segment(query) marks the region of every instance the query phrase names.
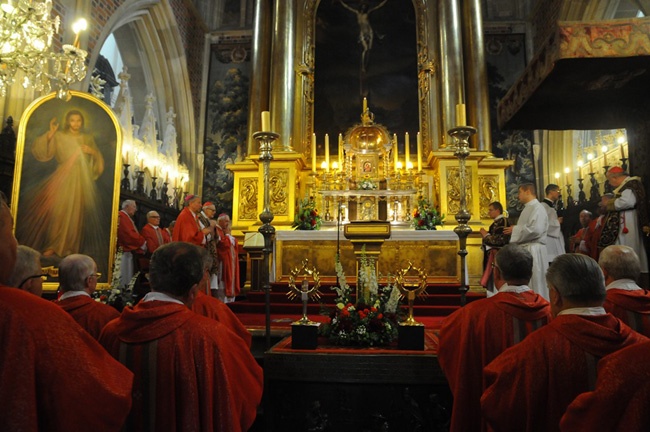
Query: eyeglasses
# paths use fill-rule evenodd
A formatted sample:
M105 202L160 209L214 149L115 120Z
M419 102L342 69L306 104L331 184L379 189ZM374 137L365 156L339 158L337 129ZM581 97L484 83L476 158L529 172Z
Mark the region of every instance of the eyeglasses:
M160 219L160 216L150 216L150 218Z
M26 278L18 285L18 288L22 288L22 286L30 280L33 279L37 278L41 278L43 282L47 280L47 274L39 274L37 275L33 275Z
M88 278L95 277L97 279L99 279L101 277L101 273L93 273L86 277Z

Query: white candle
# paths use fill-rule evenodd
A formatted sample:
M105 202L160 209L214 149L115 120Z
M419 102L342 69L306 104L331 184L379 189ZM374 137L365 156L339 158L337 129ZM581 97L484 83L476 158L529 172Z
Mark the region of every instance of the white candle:
M405 134L405 164L408 165L410 158L410 147L409 134L407 131Z
M326 170L328 173L330 169L329 162L330 164L329 157L329 135L327 134L325 134L325 156Z
M607 166L607 153L608 147L605 145L603 145L601 149L603 153L603 165L606 166Z
M397 136L395 133L393 136L393 151L394 163L394 167L395 171L397 171L398 157L398 145Z
M365 96L363 99L363 111L361 112L365 113L368 108L367 103L367 99Z
M421 134L419 131L417 134L417 166L418 172L422 172L422 152L423 154L422 143Z
M620 146L621 158L624 159L625 157L624 146L622 143Z
M338 139L338 159L339 171L343 171L343 162L344 158L343 147L343 139L342 134L339 134Z
M316 174L317 169L316 162L316 136L314 132L312 135L312 172Z
M465 104L461 103L460 103L456 105L456 118L457 126L465 126L466 124L466 113Z
M261 130L264 131L270 131L270 112L268 111L262 111L261 114Z

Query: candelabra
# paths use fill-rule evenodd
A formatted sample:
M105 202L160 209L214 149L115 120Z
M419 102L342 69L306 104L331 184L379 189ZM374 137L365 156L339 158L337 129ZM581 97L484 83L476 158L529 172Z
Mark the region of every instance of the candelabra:
M600 201L600 197L599 184L596 178L595 177L595 173L589 173L591 185L590 192L590 197L589 201L593 203L597 203Z
M603 166L605 179L604 184L604 193L611 193L613 192L613 188L610 183L606 179L607 172L609 171L610 167L609 165L605 165L604 168Z
M161 191L161 201L163 205L168 206L169 206L168 186L168 182L164 181L163 184Z
M263 224L258 230L264 236L263 261L263 289L265 293L265 313L266 317L265 322L266 350L270 349L271 345L270 332L270 293L271 289L270 284L270 262L269 257L272 251L275 232L275 227L271 226L274 216L270 208L270 163L273 159L272 150L273 146L273 142L280 138L278 133L262 131L253 133L253 138L259 142L260 152L259 159L263 165L264 199L264 207L262 212L259 216L260 220Z
M571 207L575 205L576 204L573 197L572 196L572 187L571 183L566 185L567 189L567 207Z
M157 200L157 196L156 183L157 177L153 176L152 179L152 187L150 193L150 198L152 201L156 201Z
M461 296L461 306L464 306L466 302L466 294L469 288L466 273L467 239L472 230L468 223L471 217L471 213L467 210L466 183L466 158L470 155L469 144L469 138L477 132L475 128L468 126L459 126L449 130L448 133L453 138L455 143L454 154L459 160L459 177L460 207L455 217L459 225L454 228L454 232L458 235L460 247L458 253L461 259L460 279L461 285L459 289Z
M125 163L126 164L123 164L124 171L123 176L124 174L124 177L121 181L121 189L128 191L130 191L131 187L131 184L129 178L129 169L130 165Z
M137 171L136 192L137 193L141 195L144 195L144 171L140 170L138 171Z
M587 202L586 197L586 195L584 191L584 182L583 184L584 179L579 177L578 182L579 191L578 196L578 204L583 204Z

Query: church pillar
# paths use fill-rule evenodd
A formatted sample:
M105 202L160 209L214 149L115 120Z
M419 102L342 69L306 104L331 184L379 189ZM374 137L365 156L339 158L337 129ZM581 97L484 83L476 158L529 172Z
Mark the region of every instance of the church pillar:
M292 152L291 137L294 114L295 88L295 63L296 11L299 10L294 0L275 1L273 37L273 43L271 57L271 63L273 67L271 71L271 128L281 136L273 150Z
M488 88L487 87L487 71L484 46L482 16L482 6L480 0L464 0L463 5L463 19L466 31L464 41L465 63L465 77L467 96L468 124L478 129L471 142L473 147L478 150L491 152L491 143Z
M445 0L440 3L441 58L441 105L443 117L443 130L448 130L458 125L455 115L455 106L459 103L464 103L465 99L463 85L462 33L460 23L460 17L459 0ZM443 135L445 143L442 147L446 147L449 143L450 137Z
M249 156L258 153L257 143L253 138L253 133L261 130L261 119L260 115L261 111L269 110L269 88L270 66L272 32L271 21L271 9L269 4L269 0L256 0L255 5L253 28L253 35L251 55L251 64L252 72L250 82L247 155Z

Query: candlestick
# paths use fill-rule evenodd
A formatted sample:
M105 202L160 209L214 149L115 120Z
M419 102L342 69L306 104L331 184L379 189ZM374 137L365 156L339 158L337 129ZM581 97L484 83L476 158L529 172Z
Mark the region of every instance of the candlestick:
M423 152L422 147L422 143L421 134L419 131L417 134L417 166L418 172L422 172L422 154Z
M157 168L154 164L153 173L153 177L156 177L157 169Z
M593 173L594 172L592 163L592 159L589 160L589 165L590 173Z
M329 152L329 135L327 134L325 134L325 156L326 170L328 173L330 169Z
M344 159L343 148L343 138L341 133L339 133L338 140L338 159L339 171L342 172L343 170L343 163Z
M312 172L316 174L317 169L316 162L316 136L314 132L312 135Z
M261 130L264 131L270 131L270 112L268 111L262 111L261 114Z
M398 145L397 136L395 133L393 136L393 149L394 165L394 169L396 173L397 171L398 157Z
M405 134L405 164L408 165L410 157L410 149L409 134L407 131Z
M456 105L456 118L457 126L465 126L466 124L466 110L465 105L464 103L460 103Z
M363 99L363 111L361 112L365 113L368 108L367 103L367 99L365 96Z
M621 157L623 159L625 158L624 145L622 144L618 147L620 147Z
M607 151L608 149L606 145L603 145L601 149L603 153L603 162L606 167L607 164Z
M570 169L569 167L565 167L564 171L565 173L565 181L567 185L570 185L569 179Z

